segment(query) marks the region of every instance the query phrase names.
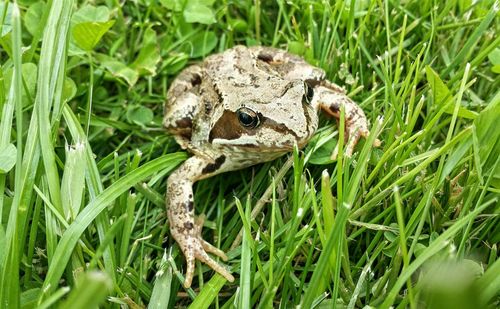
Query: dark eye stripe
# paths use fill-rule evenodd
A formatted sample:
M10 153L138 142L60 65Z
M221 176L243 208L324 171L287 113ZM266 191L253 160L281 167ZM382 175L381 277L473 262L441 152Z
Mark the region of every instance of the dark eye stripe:
M236 113L228 110L226 110L222 115L216 122L212 128L209 135L209 141L211 142L215 139L224 139L229 140L238 139L243 133L244 129L239 123L238 117L237 117Z
M255 129L247 128L240 124L240 121L237 113L229 110L226 110L213 126L209 134L209 142L211 142L215 139L219 139L232 140L240 138L243 135L253 136L261 129L266 128L270 128L275 131L284 134L289 134L297 138L298 138L296 133L285 125L277 122L261 115L262 114L256 114L259 120L258 124L259 128Z

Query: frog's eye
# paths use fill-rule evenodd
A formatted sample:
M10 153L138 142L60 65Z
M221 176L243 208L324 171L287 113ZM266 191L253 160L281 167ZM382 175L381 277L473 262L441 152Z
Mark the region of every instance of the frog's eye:
M248 108L244 107L243 107L239 109L238 108L237 113L238 119L242 126L249 128L254 128L258 126L260 122L259 117L254 111Z
M302 101L303 103L310 104L312 100L314 93L314 91L312 87L306 82L304 82L304 90L305 92L303 96Z

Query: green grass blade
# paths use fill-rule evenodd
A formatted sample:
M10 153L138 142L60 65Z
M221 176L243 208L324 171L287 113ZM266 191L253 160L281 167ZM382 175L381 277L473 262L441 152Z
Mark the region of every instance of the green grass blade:
M331 254L335 251L337 256L334 272L336 286L338 286L338 281L341 267L340 263L341 241L349 213L349 208L345 205L341 205L337 214L331 234L329 235L327 244L323 249L315 268L308 288L305 293L301 302L301 306L305 308L311 308L314 299L324 291L318 289L320 282L325 279L323 277L328 266Z

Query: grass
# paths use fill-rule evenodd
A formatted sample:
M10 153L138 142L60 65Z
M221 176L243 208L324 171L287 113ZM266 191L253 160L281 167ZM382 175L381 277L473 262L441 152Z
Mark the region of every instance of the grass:
M262 307L344 308L378 307L479 308L500 306L500 263L498 248L500 241L500 134L497 126L500 115L500 50L498 1L381 1L276 1L209 1L199 0L125 1L54 1L18 0L16 4L0 1L0 248L0 308L96 307L144 307L239 308ZM261 44L284 48L325 69L329 79L339 84L362 106L372 124L370 137L358 145L354 156L329 160L332 149L345 132L323 116L319 130L307 147L277 160L199 182L195 187L196 214L206 214L203 237L227 253L236 282L229 283L198 262L192 289L182 289L185 260L169 234L164 202L166 177L187 157L160 126L168 83L187 65L237 44ZM376 137L383 142L379 148L371 147Z

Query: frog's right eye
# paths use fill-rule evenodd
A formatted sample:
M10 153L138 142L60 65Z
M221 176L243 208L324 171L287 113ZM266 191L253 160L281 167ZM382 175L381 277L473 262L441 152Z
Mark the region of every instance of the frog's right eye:
M238 119L241 125L247 128L254 128L258 126L260 122L259 115L258 117L257 113L250 109L245 107L243 107L239 109L238 108L237 113Z

